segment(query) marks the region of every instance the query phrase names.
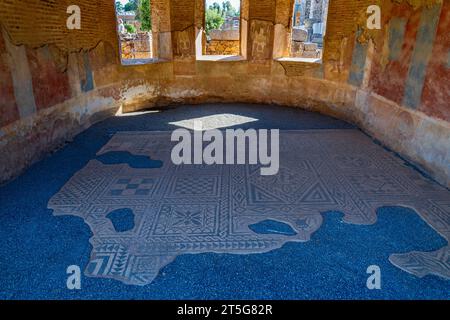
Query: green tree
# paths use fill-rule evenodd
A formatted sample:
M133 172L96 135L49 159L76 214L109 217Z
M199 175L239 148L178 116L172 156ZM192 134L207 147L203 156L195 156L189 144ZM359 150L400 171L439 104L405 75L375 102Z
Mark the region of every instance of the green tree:
M219 4L220 3L215 2L211 5L210 5L209 9L211 10L218 11L216 12L221 13L221 8Z
M227 15L230 10L231 10L232 6L230 1L225 1L227 2L222 2L222 15L225 16Z
M235 8L233 6L230 1L227 1L222 3L223 15L229 17L235 17L239 16L239 10L238 10Z
M150 0L140 0L139 7L139 16L141 23L141 30L144 31L150 31L152 30L151 11L151 4Z
M124 11L137 11L138 9L139 4L139 0L129 0L129 2L125 4L124 9Z
M132 34L136 33L136 27L132 25L128 24L125 24L124 26L127 31L127 32Z
M118 12L122 12L124 11L124 7L120 1L116 1L116 11Z
M223 1L221 6L219 3L215 2L211 5L209 7L210 10L213 10L217 12L224 17L235 17L239 16L239 10L233 7L233 6L230 1Z
M221 14L219 10L218 12L215 8L210 8L206 10L206 27L206 33L209 34L210 30L213 30L218 29L222 26L224 22L224 18Z

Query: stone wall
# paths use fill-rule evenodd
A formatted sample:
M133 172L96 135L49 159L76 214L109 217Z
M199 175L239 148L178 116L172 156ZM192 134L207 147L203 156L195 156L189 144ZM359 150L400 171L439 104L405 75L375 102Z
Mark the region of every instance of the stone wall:
M239 41L240 37L239 30L211 30L208 35L209 39L219 41Z
M211 30L209 34L206 38L205 45L205 51L207 55L240 55L240 37L239 30Z
M209 55L239 55L240 53L240 41L238 40L210 40L206 42L206 54Z
M291 48L291 56L293 57L310 58L320 59L322 56L322 51L318 46L316 43L312 43L297 41L292 41Z
M122 59L149 59L153 58L152 50L152 37L151 33L146 32L144 33L139 33L135 35L127 36L120 36L121 47L121 51Z
M243 0L241 12L243 30L240 44L245 61L196 61L195 39L196 32L203 22L203 0L153 0L153 46L156 62L143 65L121 66L113 0L42 1L38 0L12 0L0 2L0 22L2 31L0 39L0 181L8 180L50 151L93 123L105 118L118 110L131 111L177 103L230 102L255 102L295 106L324 113L353 122L387 146L420 165L443 184L450 186L449 149L450 133L449 88L449 2L436 0L379 0L383 13L383 30L365 30L365 10L373 1L330 0L322 64L273 59L288 56L290 24L293 0ZM82 30L67 30L66 25L66 8L73 3L79 5L82 13Z

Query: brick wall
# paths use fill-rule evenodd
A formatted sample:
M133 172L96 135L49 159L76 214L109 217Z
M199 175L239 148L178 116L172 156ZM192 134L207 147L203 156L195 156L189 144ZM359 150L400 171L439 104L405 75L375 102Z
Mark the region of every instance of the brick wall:
M211 40L206 42L206 54L209 55L239 55L240 53L240 41L238 40Z

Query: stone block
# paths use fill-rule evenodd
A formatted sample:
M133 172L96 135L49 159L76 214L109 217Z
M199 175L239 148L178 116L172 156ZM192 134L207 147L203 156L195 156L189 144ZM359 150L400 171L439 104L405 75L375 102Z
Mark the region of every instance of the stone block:
M211 30L209 33L209 37L211 40L215 40L234 41L239 41L240 37L239 30Z
M304 50L307 51L316 51L318 49L318 45L315 43L304 43Z
M292 33L292 40L294 41L298 41L303 42L307 41L308 35L307 31L303 29L297 28L293 28Z

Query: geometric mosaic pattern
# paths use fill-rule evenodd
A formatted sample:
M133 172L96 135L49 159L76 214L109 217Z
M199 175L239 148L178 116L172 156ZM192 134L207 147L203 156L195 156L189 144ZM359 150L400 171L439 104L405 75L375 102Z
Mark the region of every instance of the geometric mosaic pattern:
M358 130L280 131L280 169L277 175L261 177L259 165L174 165L169 158L174 143L170 141L170 132L118 132L97 154L101 155L110 152L125 151L135 155L143 155L163 162L162 168L132 168L126 164L105 165L94 159L71 178L49 202L48 206L57 215L73 215L81 217L90 226L93 236L90 240L93 247L89 263L85 271L87 276L112 278L133 285L149 284L157 275L160 269L175 259L179 254L208 252L245 254L266 252L280 247L288 241L308 241L310 237L322 224L322 213L330 210L343 212L345 222L355 224L372 224L376 222L376 210L382 206L405 206L414 209L425 221L448 241L450 234L450 191L424 178L417 172L404 164L402 160L374 143ZM416 252L393 254L389 260L399 268L419 276L431 273L449 279L449 246L435 252L427 253ZM288 224L296 231L296 235L259 234L250 230L248 226L268 219L277 220ZM133 210L135 226L132 230L118 233L106 215L120 208Z
M437 275L449 280L450 280L450 249L448 246L433 252L413 252L402 254L392 254L389 259L394 265L400 266L404 270L419 277L422 277L431 274Z

